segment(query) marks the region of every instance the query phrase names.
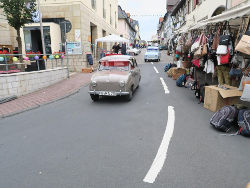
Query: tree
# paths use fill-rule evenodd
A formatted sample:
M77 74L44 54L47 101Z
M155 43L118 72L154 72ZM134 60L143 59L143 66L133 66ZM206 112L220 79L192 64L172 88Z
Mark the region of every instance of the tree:
M0 8L2 8L5 15L10 26L12 26L17 32L17 37L16 39L18 43L18 48L19 54L22 54L22 43L20 33L20 29L26 24L32 22L32 17L36 7L36 0L0 0ZM21 60L22 62L22 58L21 56Z

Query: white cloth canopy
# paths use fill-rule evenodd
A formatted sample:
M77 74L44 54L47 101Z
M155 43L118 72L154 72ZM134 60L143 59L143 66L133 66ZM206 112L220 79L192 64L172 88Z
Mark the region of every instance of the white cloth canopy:
M96 40L95 42L97 43L98 42L103 42L101 43L108 42L122 42L129 43L129 40L118 36L116 35L112 35L114 34L110 35L97 39Z

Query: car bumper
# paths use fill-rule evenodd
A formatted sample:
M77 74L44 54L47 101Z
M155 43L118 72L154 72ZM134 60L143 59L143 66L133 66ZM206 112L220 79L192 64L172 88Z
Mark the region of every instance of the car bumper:
M145 58L145 60L158 60L159 58L160 57L157 57L153 58Z
M93 90L95 91L89 91L89 94L95 95L108 96L120 96L129 95L129 92L125 92L119 91L120 92L105 91L97 91Z

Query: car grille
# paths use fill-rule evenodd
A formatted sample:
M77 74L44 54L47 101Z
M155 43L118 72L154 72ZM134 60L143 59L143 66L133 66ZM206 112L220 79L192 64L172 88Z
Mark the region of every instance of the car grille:
M121 91L125 91L125 88L120 86L120 84L116 82L98 82L97 85L97 87L93 88L94 90L99 91L112 91L119 92L121 89Z

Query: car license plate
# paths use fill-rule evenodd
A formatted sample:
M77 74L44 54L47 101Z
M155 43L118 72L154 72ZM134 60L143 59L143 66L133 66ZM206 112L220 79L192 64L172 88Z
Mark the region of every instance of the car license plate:
M101 91L99 95L106 96L115 96L115 93L113 92L103 91L102 93Z

